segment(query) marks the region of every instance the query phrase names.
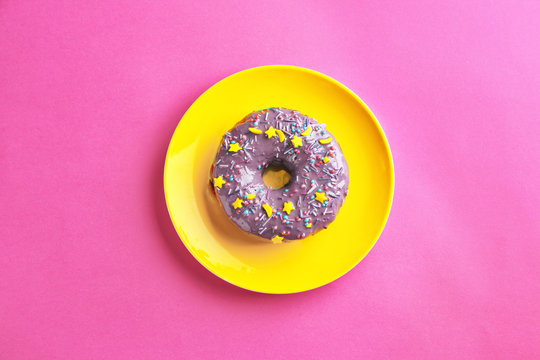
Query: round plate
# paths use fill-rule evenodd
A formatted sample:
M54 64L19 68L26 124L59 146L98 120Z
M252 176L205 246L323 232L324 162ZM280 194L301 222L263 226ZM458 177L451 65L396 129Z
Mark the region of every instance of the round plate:
M383 132L375 117L368 108L352 91L326 75L300 67L276 65L253 68L231 75L211 87L196 100L186 112L175 131L170 143L165 161L164 180L165 196L170 216L179 235L186 247L201 264L220 278L245 289L267 293L291 293L304 291L324 285L340 277L352 268L369 252L381 233L389 213L393 196L394 176L391 153ZM349 193L336 219L327 229L305 239L275 245L268 241L254 241L253 237L235 226L225 215L209 184L209 171L222 135L250 112L275 106L294 109L327 125L341 146L348 163L350 174Z

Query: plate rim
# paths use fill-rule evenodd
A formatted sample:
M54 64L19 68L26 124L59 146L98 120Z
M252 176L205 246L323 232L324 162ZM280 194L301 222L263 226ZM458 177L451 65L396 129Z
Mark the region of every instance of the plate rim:
M331 77L325 74L315 70L301 66L280 64L272 64L253 67L238 71L222 78L207 88L191 103L189 107L184 113L175 128L169 140L166 153L163 171L163 188L166 205L169 216L175 230L182 243L191 255L199 264L213 275L226 282L242 289L257 293L266 294L276 294L274 295L300 293L320 288L333 282L341 278L357 266L371 251L380 238L386 226L394 200L395 184L395 173L393 157L386 134L383 129L379 121L371 110L360 97L345 85ZM170 152L172 142L177 132L181 127L182 121L190 112L194 105L204 94L224 81L235 77L241 74L254 71L268 69L268 68L281 69L306 72L324 79L339 87L355 99L367 112L373 121L382 138L388 157L390 168L390 188L389 199L382 224L376 235L376 239L363 256L349 268L330 281L316 286L296 291L287 291L279 292L255 290L235 283L215 272L200 261L185 239L186 235L182 227L175 222L172 216L167 191L167 169L171 156Z

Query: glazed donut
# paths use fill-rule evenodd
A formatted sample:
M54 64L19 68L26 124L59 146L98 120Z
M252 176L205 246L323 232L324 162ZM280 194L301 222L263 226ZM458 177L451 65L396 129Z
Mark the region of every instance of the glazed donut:
M251 113L223 136L211 169L211 182L218 198L227 216L243 230L263 238L270 239L275 243L281 243L284 239L291 240L301 239L326 227L334 220L348 192L348 167L340 147L324 125L294 110L274 107ZM263 181L263 173L270 165L284 168L290 175L290 181L281 189L273 189L266 186Z

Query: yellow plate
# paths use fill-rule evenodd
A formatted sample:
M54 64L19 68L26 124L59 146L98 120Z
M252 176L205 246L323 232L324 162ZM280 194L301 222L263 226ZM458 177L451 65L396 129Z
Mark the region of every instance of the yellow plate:
M371 249L382 231L389 213L393 196L394 176L391 153L383 132L375 117L368 108L352 91L326 75L300 67L276 65L253 68L231 75L211 87L196 100L186 112L175 131L170 143L165 161L164 180L165 195L170 216L179 235L186 247L199 262L218 277L242 288L265 293L291 293L304 291L324 285L340 277L356 265ZM325 124L341 146L349 166L350 176L349 194L336 219L327 229L305 239L275 245L268 241L254 241L253 237L236 227L225 215L209 185L209 171L222 135L250 112L274 106L295 109Z

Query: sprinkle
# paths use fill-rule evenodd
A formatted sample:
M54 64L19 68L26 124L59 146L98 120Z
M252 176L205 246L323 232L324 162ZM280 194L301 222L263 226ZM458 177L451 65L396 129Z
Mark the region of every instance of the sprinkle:
M274 129L271 125L267 131L265 131L265 135L266 134L268 138L272 138L272 137L276 136L276 129Z
M215 178L214 179L214 185L219 188L221 189L223 184L225 183L225 182L222 176L220 175L219 177Z
M326 163L330 160L329 159L326 155L323 159L323 162Z
M293 202L285 202L283 208L283 212L287 212L287 214L290 214L291 211L295 209L292 203Z
M331 136L330 138L323 139L319 140L319 143L324 145L325 144L329 144L332 140Z
M290 137L290 136L293 134L287 131L283 130L284 134Z
M312 131L311 126L309 126L300 134L303 136L309 136L311 132Z
M237 152L242 149L242 147L238 145L239 144L233 142L229 147L228 151L231 152Z
M232 204L235 209L241 208L242 206L242 201L241 199L237 197L235 201L232 203L234 204Z
M268 217L270 217L272 215L273 211L269 204L263 204L262 206L264 210L265 210Z
M282 242L284 238L280 236L276 235L271 239L271 240L273 244L278 244L282 243Z
M283 132L283 131L280 130L276 130L276 131L278 135L280 143L281 142L283 142L285 138L285 136Z
M254 194L247 194L246 197L248 200L255 198L257 196Z
M262 130L255 128L250 127L249 130L252 133L257 134L261 134L262 132Z
M328 200L328 199L325 194L324 192L316 192L316 196L315 199L321 203L323 203L323 202Z
M298 137L295 135L291 140L292 143L295 148L300 147L302 147L302 139Z
M262 226L266 226L266 224L272 219L270 218L266 219L263 223Z

